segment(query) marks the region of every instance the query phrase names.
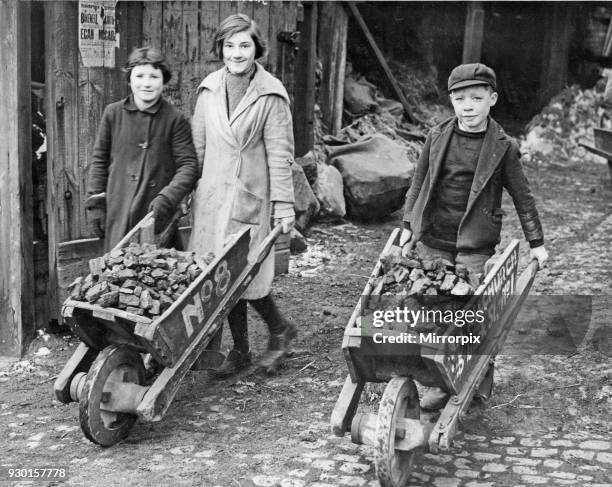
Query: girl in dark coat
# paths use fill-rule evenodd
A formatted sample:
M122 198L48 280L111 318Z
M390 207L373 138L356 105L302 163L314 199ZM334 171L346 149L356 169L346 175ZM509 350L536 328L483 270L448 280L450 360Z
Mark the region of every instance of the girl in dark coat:
M170 80L171 74L162 54L156 49L145 47L134 50L129 57L126 68L128 80L132 93L125 99L108 105L103 114L94 148L87 190L89 197L84 205L90 209L102 204L106 204L105 235L105 252L111 249L150 211L154 212L156 233L163 228L181 201L193 188L198 178L198 165L189 123L184 115L161 97L164 85Z

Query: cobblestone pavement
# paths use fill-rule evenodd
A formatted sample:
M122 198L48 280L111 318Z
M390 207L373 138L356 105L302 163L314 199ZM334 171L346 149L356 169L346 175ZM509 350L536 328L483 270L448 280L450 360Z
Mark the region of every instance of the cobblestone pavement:
M612 451L611 442L603 437L576 433L557 435L552 433L537 437L521 431L517 431L518 436L490 437L467 434L459 435L452 450L438 454L421 454L415 459L413 471L409 485L428 487L484 487L544 485L559 486L566 485L598 487L611 487ZM310 450L303 452L298 460L303 466L283 473L255 476L252 480L254 485L260 487L280 486L285 487L308 487L361 486L374 487L379 486L373 467L373 448L351 444L348 440L329 436L312 444ZM310 483L303 478L317 476L318 480Z
M203 372L191 372L184 380L165 418L159 423L137 423L126 440L110 448L100 448L84 438L79 426L77 403L59 404L52 395L53 377L58 374L77 344L57 338L48 356L29 355L23 363L6 374L0 363L0 466L68 466L71 478L63 485L86 486L310 487L377 486L373 449L330 434L329 418L348 370L340 347L343 331L374 260L398 221L390 220L369 225L319 226L311 230L311 262L278 280L274 292L284 312L294 320L301 331L296 344L302 351L288 361L278 377L270 378L249 371L224 381L208 380ZM493 404L471 407L460 426L451 450L437 454L419 453L415 459L409 485L427 487L516 487L536 485L591 487L612 487L612 366L609 355L581 351L567 356L507 355L498 356ZM549 268L539 273L534 286L535 293L608 293L612 271L608 260L602 259L609 251L612 205L612 190L603 188L597 175L578 167L569 172L550 170L545 176L559 179L558 186L541 192L552 258ZM251 330L255 357L259 357L267 344L263 324L254 319ZM376 409L381 391L366 387L359 408ZM514 217L510 217L504 232L504 242L521 234ZM0 486L42 486L43 482L0 482ZM521 267L525 264L528 249L522 244ZM577 187L575 196L566 189Z

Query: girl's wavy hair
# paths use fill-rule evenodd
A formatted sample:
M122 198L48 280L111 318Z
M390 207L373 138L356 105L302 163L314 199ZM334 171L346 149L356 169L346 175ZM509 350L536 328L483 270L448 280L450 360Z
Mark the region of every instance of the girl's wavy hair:
M211 51L219 60L223 60L223 45L225 40L237 33L246 31L251 37L255 45L255 58L259 59L267 54L267 45L266 41L263 37L257 23L245 14L235 14L228 17L220 23L214 36L213 45Z
M165 84L171 79L172 75L169 67L162 53L158 49L150 47L141 47L133 50L129 56L125 67L123 70L126 74L128 83L129 83L132 70L135 66L151 64L154 68L162 70L163 82Z

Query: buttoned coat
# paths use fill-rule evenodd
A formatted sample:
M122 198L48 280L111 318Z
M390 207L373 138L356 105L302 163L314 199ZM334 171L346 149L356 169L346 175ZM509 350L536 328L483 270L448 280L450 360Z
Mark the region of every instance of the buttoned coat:
M460 222L457 238L457 250L464 252L492 249L499 243L504 212L501 207L503 188L506 188L514 203L526 239L530 242L543 240L543 233L534 198L522 169L518 144L504 132L501 126L490 117L478 160L469 196L466 210ZM457 121L457 117L453 117L430 130L417 165L411 185L407 193L403 220L409 223L417 242L429 227L431 220L432 200L435 194L440 171Z
M184 115L162 98L153 106L141 111L135 105L131 95L125 99L108 105L103 113L93 151L92 162L89 171L87 192L91 194L106 192L107 209L105 239L105 251L111 250L147 213L150 203L158 194L162 194L176 207L193 188L198 178L198 165L189 123Z
M272 202L294 203L293 183L291 169L294 147L292 121L288 95L281 82L266 71L260 64L256 64L256 71L243 98L229 117L227 113L226 88L225 78L227 71L223 68L207 76L198 88L199 93L192 121L194 143L199 160L203 163L202 175L192 201L193 225L189 248L202 254L212 251L218 256L229 236L246 227L250 229L251 240L249 258L253 258L259 245L270 231L271 210ZM244 299L256 299L269 295L274 274L274 251L262 263L260 270L243 295Z

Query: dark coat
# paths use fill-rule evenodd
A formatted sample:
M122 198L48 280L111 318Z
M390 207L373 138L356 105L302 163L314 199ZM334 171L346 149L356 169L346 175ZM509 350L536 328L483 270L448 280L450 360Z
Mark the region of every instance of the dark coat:
M138 110L131 96L124 100L108 105L103 114L93 152L93 159L90 167L87 190L90 195L106 191L107 205L105 251L111 249L147 214L149 205L156 195L163 194L176 207L193 188L199 176L197 158L193 144L190 126L185 116L163 99L153 106L143 111Z
M492 249L500 242L503 212L501 205L503 188L506 188L512 198L526 238L529 242L543 241L543 233L534 198L522 169L518 145L515 140L506 135L500 125L489 117L489 122L477 164L466 210L459 227L457 239L457 249L464 252L479 251L486 247ZM404 211L404 221L409 222L417 242L430 225L431 202L447 148L451 139L457 119L453 117L433 128L426 139L411 185L407 193Z

